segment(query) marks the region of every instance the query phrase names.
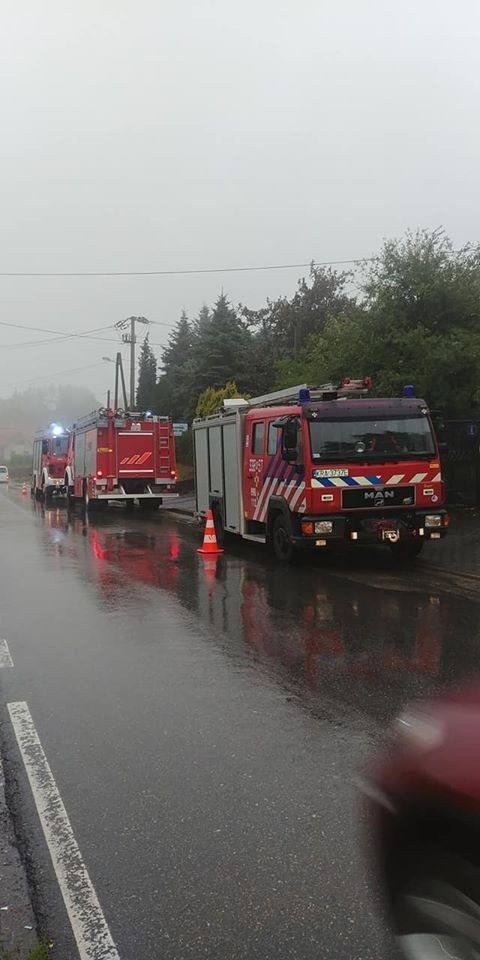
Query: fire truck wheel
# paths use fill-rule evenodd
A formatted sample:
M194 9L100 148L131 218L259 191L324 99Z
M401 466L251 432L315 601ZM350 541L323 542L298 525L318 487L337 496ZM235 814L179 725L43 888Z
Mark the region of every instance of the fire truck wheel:
M418 556L422 551L424 544L424 540L415 540L411 541L401 541L395 544L390 544L390 549L394 558L400 562L405 562Z
M295 554L295 549L290 536L287 523L283 516L280 514L273 520L271 537L274 554L279 561L286 562L291 562Z
M41 490L39 487L35 487L35 497L36 501L41 501L43 497L43 495Z
M53 496L53 492L51 488L47 487L44 491L43 498L44 499L46 504L51 504L52 502Z

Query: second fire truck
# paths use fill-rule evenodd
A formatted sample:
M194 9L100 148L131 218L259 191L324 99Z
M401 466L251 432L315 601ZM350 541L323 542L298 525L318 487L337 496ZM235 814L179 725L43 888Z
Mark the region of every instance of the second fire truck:
M297 549L321 549L335 544L384 543L401 559L418 555L426 540L438 540L445 536L448 524L438 447L427 406L423 400L415 397L413 387L405 387L403 397L388 399L367 398L370 380L358 381L344 380L340 385L326 384L314 391L305 385L250 400L227 400L221 413L193 422L197 511L202 518L212 509L219 538L228 532L252 541L267 543L279 560L290 560Z
M132 505L136 499L144 509L157 509L163 500L176 498L176 472L173 428L169 418L156 416L149 413L137 413L102 408L78 420L72 428L65 472L65 483L70 500L82 501L89 508L102 502L117 501Z

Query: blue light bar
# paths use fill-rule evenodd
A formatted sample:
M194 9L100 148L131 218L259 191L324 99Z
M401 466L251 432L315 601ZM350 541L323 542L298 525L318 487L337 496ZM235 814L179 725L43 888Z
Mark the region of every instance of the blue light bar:
M311 398L310 396L310 392L308 388L301 388L299 391L298 398L299 404L301 404L309 402Z
M415 398L416 394L414 385L410 384L408 384L403 387L402 396L405 398Z

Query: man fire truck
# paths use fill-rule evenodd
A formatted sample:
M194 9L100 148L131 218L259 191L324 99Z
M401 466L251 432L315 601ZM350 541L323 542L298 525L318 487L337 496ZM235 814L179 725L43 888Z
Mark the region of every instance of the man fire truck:
M67 454L69 442L69 431L54 422L49 428L38 431L35 435L33 445L33 457L31 493L38 500L51 501L54 495L65 495L65 471L67 460Z
M163 500L176 498L176 472L173 427L168 417L155 416L148 412L138 413L102 408L78 420L72 428L65 472L65 483L70 499L81 501L89 508L102 502L123 501L132 507L135 499L145 509L156 510Z
M252 541L267 543L279 560L289 561L298 548L322 549L335 544L384 543L401 559L418 556L425 541L443 538L448 526L438 447L426 403L415 397L413 387L406 386L400 399L372 399L365 396L372 381L345 379L340 385L326 384L314 390L304 385L249 400L226 400L222 412L193 423L197 509L202 518L212 508L219 537L230 532Z

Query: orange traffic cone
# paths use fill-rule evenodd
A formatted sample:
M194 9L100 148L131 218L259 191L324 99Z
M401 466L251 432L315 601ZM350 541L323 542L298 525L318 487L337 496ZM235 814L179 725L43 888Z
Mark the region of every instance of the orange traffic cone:
M26 496L27 494L27 486L25 482L24 482L22 486L22 490L21 492L22 496Z
M205 555L220 554L224 552L218 545L216 537L214 521L212 510L208 510L203 543L201 548L199 548L197 552Z

